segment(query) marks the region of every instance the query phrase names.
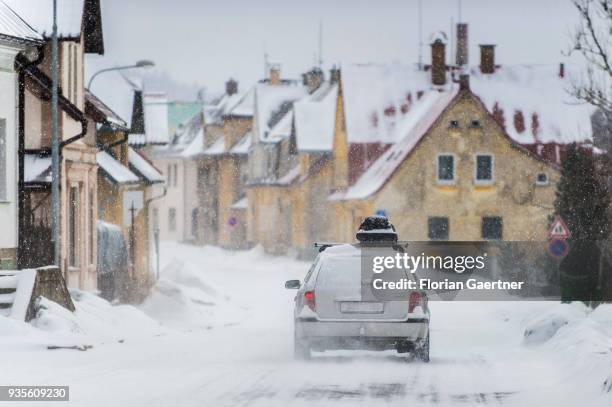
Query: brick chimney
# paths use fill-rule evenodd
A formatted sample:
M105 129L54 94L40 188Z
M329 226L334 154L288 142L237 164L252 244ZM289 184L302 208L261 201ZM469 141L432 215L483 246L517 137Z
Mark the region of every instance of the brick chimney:
M324 76L323 72L320 68L316 67L311 70L307 72L302 75L303 81L303 85L307 87L309 93L313 93L315 91L320 87L324 80Z
M461 74L459 77L459 86L460 90L469 90L470 88L470 78L468 74Z
M559 66L559 70L558 75L560 78L564 78L565 76L565 67L564 63L560 63Z
M456 27L457 31L456 66L463 66L468 64L468 23L458 23Z
M495 45L491 44L480 44L480 69L483 74L493 74L495 71Z
M435 85L444 85L446 82L446 74L445 51L445 44L439 37L432 42L431 47L431 73L432 83Z
M135 90L134 95L133 106L131 120L131 125L130 134L145 134L145 125L144 110L143 95L141 90Z
M238 91L238 82L231 78L226 82L225 86L226 94L230 96L236 94Z
M281 82L281 69L280 64L276 63L271 63L269 66L269 79L268 77L269 84L274 85L279 85Z

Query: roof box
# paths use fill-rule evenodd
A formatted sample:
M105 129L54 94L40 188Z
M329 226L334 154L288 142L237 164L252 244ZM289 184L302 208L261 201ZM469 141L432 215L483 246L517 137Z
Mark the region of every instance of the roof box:
M371 243L380 242L397 242L398 238L394 227L386 216L375 215L366 218L361 224L359 230L356 235L357 240L362 243L367 242Z

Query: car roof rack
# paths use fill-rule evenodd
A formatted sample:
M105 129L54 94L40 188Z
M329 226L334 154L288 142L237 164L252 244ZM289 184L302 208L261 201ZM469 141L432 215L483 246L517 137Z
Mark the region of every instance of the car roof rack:
M314 247L318 249L319 252L322 252L328 248L334 246L345 244L346 243L328 242L315 242L314 245Z

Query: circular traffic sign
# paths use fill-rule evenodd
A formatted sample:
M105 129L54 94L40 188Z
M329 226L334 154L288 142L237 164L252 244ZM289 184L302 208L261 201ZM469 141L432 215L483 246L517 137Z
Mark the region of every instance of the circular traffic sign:
M548 248L548 252L552 257L556 259L560 259L566 256L569 249L569 245L566 240L560 239L554 239L549 242Z

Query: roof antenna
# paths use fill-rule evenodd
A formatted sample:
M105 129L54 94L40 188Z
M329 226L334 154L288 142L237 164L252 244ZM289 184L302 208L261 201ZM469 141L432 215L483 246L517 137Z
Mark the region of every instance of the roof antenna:
M323 60L323 54L322 56L323 48L323 23L321 19L319 21L318 43L318 66L320 70L322 68Z
M422 20L423 20L422 11L422 0L418 0L418 32L419 40L418 49L419 47L418 64L419 70L423 70L423 57L422 53L423 41L422 35L423 31Z
M462 22L462 18L461 14L462 10L462 1L460 0L458 0L458 23L460 23Z

